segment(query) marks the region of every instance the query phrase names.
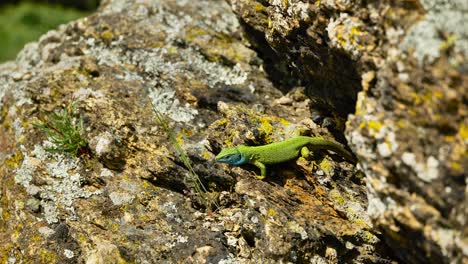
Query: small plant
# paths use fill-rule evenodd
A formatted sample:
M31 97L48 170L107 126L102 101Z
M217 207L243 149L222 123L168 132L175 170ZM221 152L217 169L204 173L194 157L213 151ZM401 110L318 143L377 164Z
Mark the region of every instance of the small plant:
M193 168L190 159L182 148L178 141L174 132L169 126L167 121L163 115L157 110L153 106L153 110L155 113L157 121L166 133L168 136L172 144L175 148L177 153L187 169L189 173L188 180L192 185L198 197L199 200L209 211L213 205L215 209L219 209L219 205L213 197L212 193L209 193L207 189L202 182L199 176Z
M53 143L56 147L50 148L46 148L46 151L69 154L73 156L79 156L89 153L88 144L82 136L84 131L83 128L83 121L81 117L78 120L73 114L75 107L75 103L71 103L68 107L57 112L53 112L47 116L47 119L35 125L45 133L49 141Z

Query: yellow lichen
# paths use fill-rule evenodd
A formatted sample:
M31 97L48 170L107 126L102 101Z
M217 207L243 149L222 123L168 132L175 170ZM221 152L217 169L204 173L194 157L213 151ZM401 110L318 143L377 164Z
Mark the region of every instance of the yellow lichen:
M6 195L3 195L0 199L0 208L2 209L1 212L0 227L3 227L10 218L11 215L10 214L8 208L9 201Z
M407 121L405 120L398 120L397 123L396 123L399 128L403 128L407 126L406 125Z
M57 257L57 256L55 253L44 248L40 248L42 249L39 249L39 253L40 263L56 263Z
M464 123L463 122L460 126L459 131L459 133L462 139L464 140L468 139L468 125Z
M270 122L270 119L268 118L260 118L259 122L260 120L261 131L267 135L270 135L273 131L274 129Z
M26 139L25 135L22 134L22 136L21 134L17 140L17 143L20 144L24 143L26 140Z
M350 38L351 43L355 43L357 40L356 36L362 35L361 34L362 32L360 30L357 26L353 26L350 31L349 36L349 40Z
M414 93L410 93L410 96L413 100L413 104L416 105L420 105L422 102L423 101L420 95L416 93L412 92Z
M357 218L359 219L355 219L353 222L363 227L367 227L368 226L364 220Z
M327 159L323 159L318 165L320 168L320 169L324 171L328 174L330 174L333 168L333 164Z
M362 238L367 242L370 242L371 243L376 240L376 236L370 232L366 230L363 230L363 234Z
M254 10L257 12L267 13L267 11L266 7L261 4L257 2L255 2L254 5Z
M224 142L224 145L227 147L232 147L233 145L233 139L238 136L238 133L240 133L236 130L232 129L230 130L229 130L228 134Z
M184 134L181 132L182 133L177 133L176 137L177 145L178 143L181 147L184 143L184 139L183 141Z
M330 196L333 200L335 202L339 205L343 205L345 202L344 198L341 195L337 190L333 190L331 191L330 192Z
M112 40L113 36L114 38L114 33L113 35L112 31L106 30L108 31L105 31L101 33L101 37L106 40Z
M185 38L189 41L191 42L192 41L199 36L208 35L208 33L207 31L197 27L190 27L186 29L186 33Z
M454 141L455 139L455 137L451 135L446 135L448 136L444 136L444 141L449 143Z
M212 156L213 155L209 153L211 152L205 151L203 151L201 154L203 158L207 160L211 158Z
M166 43L162 41L157 41L153 42L150 46L154 48L160 48L165 47ZM177 48L171 46L167 48L168 53L171 54L176 54L177 52ZM175 53L174 51L175 49Z
M7 245L3 244L0 248L0 263L8 263L8 261L9 255L13 247L13 245L14 244L10 243Z
M280 118L279 121L280 124L284 126L288 126L290 123L290 122L283 118Z
M463 169L462 165L460 163L453 161L454 162L450 162L450 167L455 170L458 171L460 171L460 173Z
M78 233L77 238L78 238L77 240L82 243L83 243L83 244L88 242L89 237L86 234L82 233Z
M271 216L272 216L276 215L276 210L272 209L274 208L269 208L271 209L268 209L268 215Z
M455 43L459 38L459 36L455 34L451 34L440 46L440 49L443 50L447 49L453 46Z
M370 130L374 130L374 132L378 133L383 126L383 124L379 122L374 120L371 120L367 122L367 126Z
M182 132L185 136L190 137L193 135L193 131L185 128L184 129L183 127Z
M273 29L273 21L272 20L268 18L266 23L267 23L268 30L269 29Z
M9 129L13 126L10 125L12 124L10 120L5 120L3 123L4 128L8 130Z
M14 169L18 167L21 163L23 160L23 155L21 151L19 150L17 150L14 155L4 161L4 165L10 168Z
M218 120L215 125L218 126L226 126L228 122L229 121L225 118Z
M336 37L337 37L338 42L340 43L341 47L345 47L347 44L347 43L341 32L339 32Z
M43 237L39 234L35 234L37 235L33 235L30 239L30 242L34 243L38 243L42 241L43 241Z
M423 99L425 102L429 102L433 101L433 93L430 91L428 91L423 94Z

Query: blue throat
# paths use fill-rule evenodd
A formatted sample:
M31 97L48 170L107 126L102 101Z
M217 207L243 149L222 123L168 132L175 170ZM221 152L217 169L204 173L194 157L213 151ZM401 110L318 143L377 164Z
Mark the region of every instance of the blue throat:
M240 155L241 158L237 160L235 160L228 162L229 164L234 165L242 165L248 163L248 162L245 156L244 155Z

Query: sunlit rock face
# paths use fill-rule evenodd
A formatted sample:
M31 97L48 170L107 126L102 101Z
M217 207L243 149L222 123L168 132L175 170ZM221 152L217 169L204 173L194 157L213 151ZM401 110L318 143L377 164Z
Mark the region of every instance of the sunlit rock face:
M407 2L397 5L390 3L351 3L347 1L151 1L105 0L94 14L52 30L24 48L15 60L0 65L0 260L15 263L35 261L46 263L108 263L125 262L148 263L259 263L267 262L323 263L460 262L467 258L466 231L466 184L467 148L466 33L461 29L468 9L463 1L449 4L444 1ZM215 155L223 148L240 144L264 145L299 134L333 139L348 145L360 160L356 167L332 153L315 152L309 157L269 167L266 180L257 180L255 166L234 167L213 162ZM88 144L74 154L52 151L55 141L37 126L71 105L75 106L69 117L84 128L79 134Z

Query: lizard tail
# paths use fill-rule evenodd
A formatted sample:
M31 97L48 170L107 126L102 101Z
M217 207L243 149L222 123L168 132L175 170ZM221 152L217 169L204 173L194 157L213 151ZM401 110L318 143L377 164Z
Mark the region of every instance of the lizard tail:
M343 146L336 142L328 140L318 137L313 137L315 138L310 138L310 144L308 144L312 147L312 151L314 149L323 149L332 151L345 158L346 160L355 164L357 163L357 158L350 151L346 150Z

